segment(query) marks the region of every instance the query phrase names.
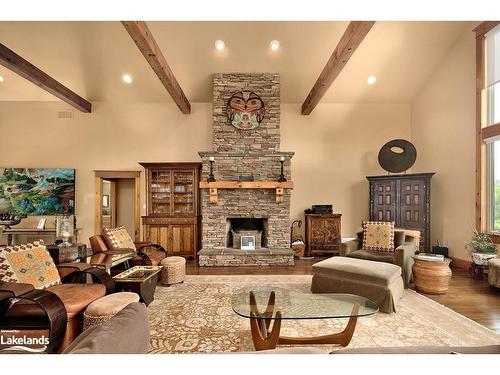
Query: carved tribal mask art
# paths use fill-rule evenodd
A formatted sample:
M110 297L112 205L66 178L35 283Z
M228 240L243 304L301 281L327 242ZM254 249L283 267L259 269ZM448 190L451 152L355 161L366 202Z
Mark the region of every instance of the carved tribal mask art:
M231 124L238 129L243 130L249 130L254 129L259 126L264 117L265 111L264 104L261 98L253 92L249 91L240 91L234 93L229 100L226 109L228 118Z

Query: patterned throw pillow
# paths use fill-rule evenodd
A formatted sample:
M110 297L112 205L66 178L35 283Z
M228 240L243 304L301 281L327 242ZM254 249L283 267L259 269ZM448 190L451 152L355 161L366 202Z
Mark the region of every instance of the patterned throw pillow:
M0 281L24 283L32 284L37 289L42 289L62 283L56 266L53 261L42 240L33 243L10 246L0 247Z
M367 250L371 250L387 252L394 252L394 222L377 222L363 221L363 249Z
M106 242L108 247L113 250L122 249L129 249L136 250L136 247L132 239L127 231L124 226L113 228L104 228L103 232L104 238Z

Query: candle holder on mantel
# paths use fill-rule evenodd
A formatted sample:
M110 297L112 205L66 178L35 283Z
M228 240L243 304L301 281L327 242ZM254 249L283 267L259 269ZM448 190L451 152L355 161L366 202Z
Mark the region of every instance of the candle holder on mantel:
M207 177L207 182L216 182L215 175L214 177L213 170L213 164L215 160L214 157L210 157L209 159L210 167L210 171L208 179Z
M280 157L281 171L280 175L278 179L278 182L287 182L287 179L285 178L284 171L284 163L285 159L284 157Z

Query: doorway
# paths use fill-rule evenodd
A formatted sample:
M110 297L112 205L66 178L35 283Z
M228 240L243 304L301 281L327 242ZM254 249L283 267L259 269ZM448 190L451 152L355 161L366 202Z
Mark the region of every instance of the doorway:
M124 226L134 239L136 241L140 241L140 171L95 171L96 195L95 208L96 212L95 229L96 234L101 234L104 227L111 227Z

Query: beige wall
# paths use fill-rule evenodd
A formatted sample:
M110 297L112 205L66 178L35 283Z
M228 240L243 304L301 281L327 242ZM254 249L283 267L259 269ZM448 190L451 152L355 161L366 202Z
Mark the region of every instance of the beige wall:
M378 164L377 158L380 147L389 140L396 138L408 138L410 127L410 105L366 104L321 104L308 116L300 116L300 105L290 105L286 104L282 106L281 125L282 138L281 145L282 151L296 151L295 155L292 159L292 177L295 182L295 188L292 194L291 218L303 218L303 210L314 204L333 204L335 212L342 213L342 236L352 236L361 226L361 221L368 219L368 183L365 176L385 173Z
M474 34L468 30L456 43L412 103L411 112L411 138L417 149L418 155L414 170L429 172L436 172L432 182L431 240L434 244L438 240L450 247L450 256L465 259L469 258L463 243L469 239L474 223L475 191L475 127L474 123L475 109L475 43Z
M182 115L174 104L160 103L94 103L92 115L75 112L72 120L57 119L58 111L70 110L66 104L51 102L0 102L0 135L1 165L15 167L76 167L77 194L76 207L79 227L83 228L81 240L86 240L94 231L94 170L119 169L140 170L139 161L199 161L198 151L211 149L212 103L193 103L192 115ZM343 235L348 236L354 233L368 214L368 187L364 176L383 173L377 162L377 153L383 143L397 137L410 137L410 105L354 104L320 104L310 116L301 116L299 112L300 104L282 104L281 111L282 150L297 152L292 161L292 175L296 185L292 195L292 218L303 218L303 210L313 204L332 203L336 211L343 214Z

